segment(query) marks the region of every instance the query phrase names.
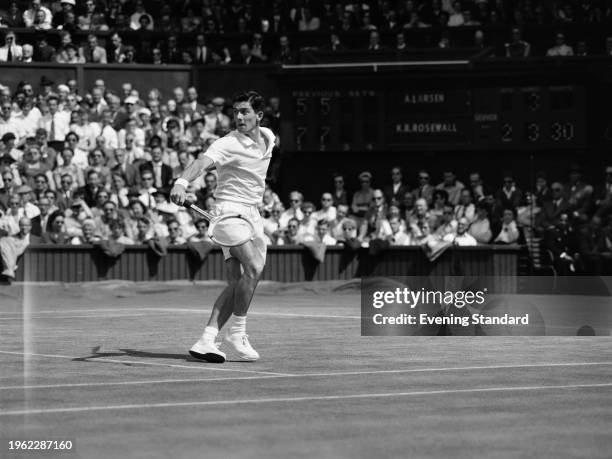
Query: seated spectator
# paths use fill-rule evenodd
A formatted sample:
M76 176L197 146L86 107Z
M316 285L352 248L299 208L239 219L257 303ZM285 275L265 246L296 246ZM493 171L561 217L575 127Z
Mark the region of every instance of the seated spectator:
M15 33L12 31L8 31L4 38L5 45L0 48L0 62L17 62L22 60L23 56L23 50L22 46L17 44Z
M462 7L461 9L461 4L458 0L452 3L452 11L448 19L447 26L452 27L462 26L466 23L463 15Z
M521 236L515 218L514 211L511 209L504 209L502 219L502 226L500 231L494 239L493 242L497 244L514 244L518 242Z
M361 246L361 242L358 237L357 232L357 223L351 218L345 218L342 222L342 233L341 237L336 240L340 244L351 247L357 246L357 247Z
M321 209L315 212L313 216L315 220L319 221L321 220L325 220L328 222L333 222L336 218L336 207L333 206L333 198L331 193L323 193L321 197Z
M512 29L512 40L504 45L506 49L506 57L529 57L531 53L531 45L521 38L521 30L516 27Z
M181 226L180 228L179 222L173 219L167 220L167 226L168 236L167 241L169 245L181 245L187 242L185 238L182 235Z
M455 213L452 206L449 204L444 207L442 217L438 221L439 226L431 228L433 236L442 239L449 234L456 234L457 228L458 218L455 217Z
M73 237L70 243L73 245L98 245L102 240L101 236L95 232L95 222L91 219L86 219L82 224L82 235Z
M448 195L448 202L454 206L458 204L461 192L465 187L463 183L457 180L454 172L448 170L443 172L443 182L434 187L439 190L445 190Z
M565 43L565 35L562 33L557 33L555 40L555 45L547 50L546 56L555 57L574 56L573 48Z
M0 207L0 230L0 237L5 236L13 236L20 232L20 223L21 218L25 217L25 211L22 205L21 197L17 194L13 194L9 196L6 211L2 211ZM29 222L30 226L31 222Z
M441 223L441 219L443 218L444 212L445 207L449 205L448 200L448 195L445 190L435 190L433 194L433 201L430 213L435 222L433 226L437 228Z
M2 263L2 270L1 274L6 277L9 281L15 278L15 271L18 269L17 262L18 257L22 255L30 244L38 244L42 241L39 237L31 234L31 221L26 217L21 217L18 223L19 231L15 234L0 238L0 256Z
M314 235L310 239L306 238L303 238L303 243L310 240L312 241L321 243L327 246L332 246L337 245L337 241L330 235L329 230L329 222L324 219L317 221L316 231Z
M334 174L334 190L332 194L333 200L333 204L336 208L340 205L349 205L349 199L348 194L345 187L345 183L344 176L340 174Z
M377 52L386 51L386 47L380 43L380 35L378 31L376 30L372 30L369 34L369 42L367 47L367 51L373 52Z
M402 183L402 173L400 167L394 167L391 171L391 184L384 186L384 193L386 201L389 205L399 205L402 201L405 193L409 191L408 187Z
M297 191L294 191L290 193L289 199L290 207L282 213L279 222L282 229L286 228L290 219L294 218L298 220L299 223L304 217L303 213L301 209L303 201L303 194Z
M303 216L302 220L300 220L300 224L298 232L298 236L302 242L306 238L310 238L314 236L316 231L317 220L314 216L315 207L313 203L309 202L305 202L301 208Z
M330 233L333 238L337 240L341 239L343 234L342 225L343 222L348 216L349 209L347 205L340 204L336 209L336 219L332 222L330 222Z
M469 225L467 219L461 218L457 223L457 230L456 234L449 233L442 239L446 242L449 242L455 245L460 246L473 246L477 245L476 239L467 232Z
M403 196L400 205L400 212L403 217L406 221L410 220L414 214L416 210L415 209L416 198L412 192L406 191Z
M103 150L96 148L89 155L89 167L86 168L84 172L86 176L92 170L97 172L99 177L101 186L106 188L110 188L111 182L111 173L110 169L106 165L106 158Z
M197 230L197 232L187 239L191 242L211 241L211 240L208 234L208 230L209 226L207 221L203 219L200 219L195 222L195 227Z
M31 185L34 185L34 177L42 174L46 176L49 182L53 181L51 170L51 167L46 164L41 160L40 149L35 146L31 146L26 149L23 157L23 161L18 166L19 173L24 183Z
M352 214L362 219L372 204L373 196L373 191L371 187L372 175L370 172L365 171L360 173L358 177L360 182L360 189L353 194L352 202L351 206Z
M561 213L555 225L544 232L543 244L543 248L550 250L553 256L553 263L558 275L563 276L573 274L576 270L575 262L578 248L576 238L567 213Z
M125 235L125 228L123 222L119 220L111 220L108 225L110 232L108 236L108 240L112 241L126 245L133 245L134 241Z
M537 204L536 200L531 192L526 192L525 196L526 198L526 205L517 207L517 225L522 229L526 236L529 235L533 235L541 208Z
M173 172L171 167L162 162L163 150L161 146L154 146L151 150L151 161L142 164L140 167L141 176L146 170L152 173L154 178L153 185L157 188L168 188L171 186L173 178Z
M489 219L488 218L488 210L486 204L480 202L476 207L476 218L470 225L468 230L469 234L473 236L479 244L487 244L491 241L492 233Z
M546 201L542 207L537 223L538 232L541 233L546 230L553 229L557 224L559 219L562 214L568 215L572 212L572 208L568 200L564 195L564 186L559 182L554 182L551 186L551 201Z
M298 62L298 58L296 53L291 47L289 39L286 35L281 35L279 38L279 51L275 54L273 58L273 62L286 65L297 64Z
M302 243L298 234L300 222L295 218L290 218L286 226L286 230L281 238L279 238L278 243L280 245L296 245Z
M40 28L49 29L52 27L53 15L47 7L41 5L41 0L31 0L29 8L23 12L23 19L25 27L30 28L37 26Z
M63 211L57 210L48 217L45 231L42 235L42 242L46 244L69 244L71 239L70 235L64 230L65 217Z
M476 209L473 203L471 191L468 189L463 189L460 194L459 202L454 209L454 213L455 219L466 218L470 224L475 220L476 216Z
M424 170L420 170L418 174L418 187L411 193L417 198L424 198L429 206L432 202L433 198L433 194L435 189L430 183L430 176L428 172Z
M274 245L278 244L278 240L283 234L280 223L280 217L283 210L282 204L275 204L270 212L270 216L265 219L263 225L267 245Z
M603 228L601 220L598 216L594 216L589 225L585 225L578 231L577 238L578 250L581 264L586 275L610 275L612 272L612 228L609 224Z
M391 229L387 217L387 207L383 192L379 188L372 191L372 202L362 221L359 233L359 239L364 242L375 239L387 239L391 234Z
M406 232L402 230L402 226L400 218L396 216L389 217L389 223L391 230L391 234L389 235L389 239L390 245L395 246L406 246L411 245L411 241L409 236Z
M573 220L575 220L574 224L588 223L592 210L593 203L592 199L594 188L583 180L581 170L578 165L573 165L570 170L569 177L569 181L565 188L567 191L567 198L573 210Z
M506 172L503 178L503 184L496 194L496 198L500 203L503 208L515 209L523 202L523 193L521 189L516 186L512 173Z

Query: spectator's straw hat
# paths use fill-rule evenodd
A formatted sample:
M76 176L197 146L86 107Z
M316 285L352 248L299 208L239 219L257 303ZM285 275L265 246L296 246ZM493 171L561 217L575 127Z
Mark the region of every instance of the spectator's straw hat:
M138 99L134 96L129 96L124 100L124 104L134 104L134 105L138 103Z
M372 179L372 175L370 172L366 171L362 172L361 172L358 177L360 181L365 180L370 180Z
M224 105L225 103L225 102L224 98L220 97L217 97L213 98L212 101L211 101L213 105Z
M32 188L26 185L21 185L17 190L17 194L24 194L32 192Z
M73 6L76 6L76 4L75 0L61 0L60 3L64 3L69 4Z
M66 85L65 84L61 84L57 86L57 90L60 92L70 92L70 88Z
M138 115L144 115L151 116L151 112L148 108L144 107L138 111Z

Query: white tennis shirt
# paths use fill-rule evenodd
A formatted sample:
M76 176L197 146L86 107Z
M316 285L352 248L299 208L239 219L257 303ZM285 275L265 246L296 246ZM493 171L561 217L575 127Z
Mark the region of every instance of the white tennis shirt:
M226 200L251 205L256 205L262 202L267 171L272 155L272 150L274 146L275 136L271 130L260 126L260 131L267 141L267 149L263 155L258 145L249 137L235 130L211 144L204 155L212 160L217 168L218 182L214 195L217 200Z

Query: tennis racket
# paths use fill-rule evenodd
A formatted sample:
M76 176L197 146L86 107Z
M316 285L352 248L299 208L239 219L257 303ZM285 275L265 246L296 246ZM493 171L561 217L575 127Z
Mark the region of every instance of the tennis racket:
M215 216L193 204L186 204L185 207L191 209L200 215L209 222L208 234L213 242L221 246L232 247L241 245L253 239L255 233L255 229L252 223L240 214L231 214Z

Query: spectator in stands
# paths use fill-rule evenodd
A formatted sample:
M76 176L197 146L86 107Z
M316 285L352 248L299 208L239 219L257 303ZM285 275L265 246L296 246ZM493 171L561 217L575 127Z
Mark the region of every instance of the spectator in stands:
M384 186L384 193L386 201L390 205L399 205L402 201L404 196L407 191L408 193L408 187L402 183L402 178L403 176L400 167L395 167L391 169L391 184Z
M8 196L7 201L7 210L3 211L1 206L0 208L0 224L0 236L11 236L16 235L19 231L19 222L21 218L25 216L25 211L22 205L22 201L20 196L17 192Z
M95 222L91 219L85 219L82 224L82 235L76 236L71 240L71 244L75 245L79 245L83 244L88 245L96 245L100 243L102 239L100 235L95 232Z
M538 231L540 232L555 227L559 219L562 214L568 216L571 212L571 206L564 194L565 190L562 184L558 182L554 182L551 186L551 192L552 200L544 202L538 221Z
M333 32L330 35L330 39L328 44L321 46L320 50L324 52L336 52L345 51L346 47L342 44L339 35Z
M454 215L457 220L461 218L466 218L469 224L470 224L475 220L476 216L476 209L473 200L471 190L463 188L465 189L461 190L459 202L454 209Z
M68 233L64 232L64 225L65 217L63 211L57 210L48 217L47 224L45 228L45 231L42 236L42 243L49 244L69 244L71 239Z
M33 60L37 62L51 62L55 56L56 52L55 48L49 45L47 39L45 35L38 35L36 41L36 45L33 50Z
M505 208L503 212L502 219L502 226L500 231L494 239L493 242L497 244L514 244L518 242L521 236L515 218L514 210L509 208Z
M367 48L368 51L375 52L383 51L386 49L380 42L380 35L378 31L374 30L370 32L369 37L369 42Z
M2 263L2 270L1 274L6 277L9 281L15 278L15 272L18 268L17 264L17 260L24 252L28 245L41 243L41 239L37 236L30 234L31 230L31 221L26 217L19 218L19 230L17 234L0 238L0 256Z
M460 2L456 1L452 5L452 11L448 18L447 26L452 27L463 26L465 23L462 7Z
M231 121L229 117L223 112L225 101L222 97L216 97L211 101L212 109L204 115L206 126L206 130L211 138L216 138L226 134L230 129Z
M251 47L248 43L242 43L240 46L240 58L235 62L237 63L246 65L255 64L261 63L261 59L257 56L253 55Z
M11 1L9 5L8 9L6 13L0 17L0 27L17 28L24 28L23 15L21 11L20 11L18 3L15 1Z
M421 198L425 199L428 204L432 203L433 199L433 195L435 188L430 183L430 176L428 172L424 170L420 170L417 177L418 181L418 185L416 189L412 192L415 198Z
M488 244L492 237L492 233L489 219L488 218L488 212L486 204L482 203L476 204L476 219L470 224L468 232L472 235L479 244Z
M569 221L569 217L567 213L561 213L559 216L555 225L544 232L543 245L544 248L551 251L553 255L553 263L558 275L570 275L576 271L575 262L578 247L574 231Z
M521 32L519 28L512 28L512 37L511 41L505 44L505 53L506 57L529 57L531 52L531 45L527 42L523 40L522 41Z
M290 218L286 225L286 230L283 235L278 241L278 245L296 245L301 243L298 233L299 227L299 221L295 218Z
M605 169L604 181L600 184L595 187L593 197L597 212L600 212L612 206L612 165L608 165Z
M178 221L174 219L169 219L167 223L168 236L167 241L169 245L181 245L187 243L186 239L182 235L181 228Z
M204 34L198 34L196 37L196 45L194 50L192 53L194 57L194 64L199 65L207 65L213 63L213 53L212 49L207 46L206 40Z
M283 210L282 204L275 204L270 212L270 216L264 220L264 234L266 237L266 243L269 245L274 245L278 244L279 239L284 234L280 223L280 217Z
M14 135L16 141L20 141L23 135L22 126L20 126L17 120L11 116L12 112L12 105L10 101L6 101L1 103L0 108L0 136L4 137L5 135L10 134Z
M336 173L333 178L334 184L334 191L332 194L333 200L333 204L336 208L340 205L349 205L349 198L345 186L345 180L343 175Z
M315 210L314 204L310 202L306 202L302 204L301 209L303 217L299 222L298 235L301 241L308 240L312 238L315 235L317 222L313 215Z
M316 242L321 243L327 246L332 246L337 245L337 241L330 235L329 230L329 222L325 219L317 221L316 232L312 238L313 241Z
M15 33L12 31L8 31L4 38L5 45L0 48L0 62L12 62L21 61L23 57L23 50L22 46L18 45L16 39Z
M166 46L162 49L163 55L163 61L168 64L179 64L181 61L181 50L178 44L178 40L176 35L170 35L167 40Z
M287 65L294 64L298 64L298 58L296 53L291 47L289 39L287 35L281 35L279 38L279 50L273 59L273 62Z
M359 230L359 239L365 241L375 239L386 239L390 236L391 232L388 220L386 218L388 210L383 192L379 189L372 190L372 200L369 208L364 217Z
M134 241L125 235L125 230L123 222L119 220L113 220L109 222L110 233L107 239L115 242L126 245L133 245Z
M90 63L107 64L107 55L106 51L103 47L98 44L97 38L95 34L89 34L87 37L87 44L81 47L79 51L80 56L84 58L86 63ZM92 1L94 0L87 0Z
M561 56L561 57L568 56L573 56L574 54L572 47L566 44L565 39L565 35L562 33L557 33L555 39L555 45L547 50L546 56L556 57Z
M73 177L70 173L64 173L59 176L58 197L57 201L57 205L60 210L64 211L70 208L72 204L75 187L74 185L75 181Z
M455 213L452 205L446 204L444 207L441 217L434 223L430 220L429 227L432 233L436 238L442 239L448 234L456 234L457 228L457 224L458 220L455 216Z
M20 176L26 184L33 184L34 177L40 174L45 174L48 178L50 183L53 179L51 172L51 167L41 160L40 150L37 146L33 145L27 148L23 157L23 161L19 163L18 168Z
M329 222L333 222L336 218L336 208L333 204L333 198L331 194L326 192L322 194L321 199L321 209L314 213L314 219L318 221L325 220Z
M373 191L371 187L372 175L369 171L361 172L358 177L360 182L360 189L353 194L351 206L352 214L362 219L372 204L373 196Z
M298 22L298 30L301 32L305 32L316 31L320 29L321 23L318 17L313 15L310 8L301 8L299 13Z
M517 217L517 223L525 235L532 236L540 213L541 209L531 192L525 192L525 199L526 202L524 206L519 206L516 211Z
M411 244L410 236L406 232L402 230L401 220L397 216L393 216L388 219L391 230L391 234L389 236L389 241L391 246L407 246Z
M39 127L49 133L48 141L63 141L66 137L69 131L70 119L70 113L59 110L59 100L57 96L53 95L47 98L47 104L49 111L48 113L42 116L39 122Z
M510 172L505 172L503 178L503 184L496 194L496 198L500 203L503 208L515 209L523 202L523 193L521 189L516 186L513 176Z
M465 188L464 184L457 179L454 173L450 170L443 171L443 182L437 185L436 188L437 189L445 190L448 194L448 202L454 206L458 204L461 192Z
M572 216L574 225L582 224L588 222L592 213L592 206L593 186L583 181L581 169L578 165L571 165L569 176L569 181L565 188L567 191L567 197L573 211Z
M32 0L30 3L30 8L24 11L23 15L23 19L25 27L30 28L34 27L37 24L42 26L46 29L50 29L52 27L53 15L49 9L41 5L41 0ZM41 16L42 14L42 22L41 20Z
M67 134L65 139L66 143L66 147L72 150L74 156L72 159L71 163L77 167L83 170L87 168L89 164L89 151L79 148L79 138L77 134L71 131Z
M92 169L87 172L86 177L86 183L84 187L79 188L80 193L82 193L84 201L90 208L96 206L96 196L99 191L103 189L102 185L101 187L100 177L97 171Z
M449 233L442 239L447 242L450 242L455 245L460 246L474 246L478 244L475 238L467 232L469 224L465 218L460 218L457 223L457 230L456 234Z
M55 184L57 189L62 188L62 182L66 182L63 176L67 175L71 177L70 185L75 184L79 187L82 187L85 183L82 167L73 163L73 158L74 154L72 149L69 147L65 147L62 151L61 155L62 161L62 165L55 168L53 172Z

